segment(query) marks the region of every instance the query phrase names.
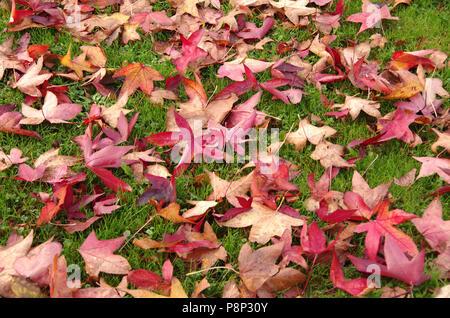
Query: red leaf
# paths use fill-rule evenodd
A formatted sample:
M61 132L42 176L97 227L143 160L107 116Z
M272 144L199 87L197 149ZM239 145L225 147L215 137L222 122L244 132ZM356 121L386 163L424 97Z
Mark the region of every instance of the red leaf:
M12 2L11 14L8 25L18 24L26 17L34 14L35 13L34 11L26 10L17 10L16 8L16 4L15 0L10 1Z
M309 234L308 231L308 226L305 224L302 229L301 234L301 243L302 249L306 252L318 255L327 251L333 247L337 243L337 239L328 245L328 248L326 245L326 237L322 230L320 229L314 220L309 227Z
M36 225L39 226L52 220L57 214L60 211L61 207L64 203L67 191L68 186L64 186L57 190L53 195L52 201L50 201L41 209L41 213L38 220L37 221Z
M394 227L394 225L400 224L417 217L416 215L407 213L401 210L397 209L389 211L389 200L381 201L373 210L378 213L376 220L360 224L355 230L356 233L367 232L365 243L368 255L370 259L375 260L379 249L380 241L383 236L394 240L401 250L408 253L409 255L413 256L417 255L418 251L414 241L405 233Z
M362 278L345 281L344 273L334 250L333 251L333 256L330 271L330 278L333 283L335 287L341 289L350 294L354 296L358 296L368 289L367 282L367 278Z
M268 18L264 19L263 24L260 28L257 28L254 23L249 22L245 22L245 26L243 30L237 33L236 35L242 38L247 40L252 39L262 39L272 27L274 24L275 20L270 17L266 17Z
M420 64L434 68L435 66L433 62L427 58L422 57L400 51L398 51L393 54L392 61L385 67L395 70L408 70L411 68Z
M86 166L99 177L107 187L111 189L115 192L122 191L130 192L133 190L132 189L127 183L113 175L112 172L104 168L98 168L90 166Z
M37 138L42 140L42 138L37 132L24 129L21 129L19 124L21 119L22 119L22 114L18 112L12 111L8 112L6 112L0 115L0 131L3 132L24 135Z
M166 280L160 276L148 270L142 269L137 269L139 270L134 270L129 273L127 277L129 283L133 285L138 288L142 288L160 292L163 294L168 295L170 294L171 280Z
M244 94L250 90L255 90L258 85L256 78L253 74L251 70L244 64L245 73L248 80L236 82L231 83L227 86L214 97L213 100L220 99L224 99L228 98L231 94L235 94L238 96Z
M336 210L331 213L328 213L328 205L325 200L321 200L320 203L320 208L316 210L316 212L320 219L321 220L328 223L339 223L347 220L353 216L357 210L339 210L341 209Z
M176 70L181 73L184 72L189 63L194 61L201 57L205 57L209 54L204 51L204 50L199 48L198 45L203 35L204 29L200 29L195 32L186 40L180 33L180 37L182 44L182 56L174 60L173 62L176 66Z
M397 279L411 285L417 286L429 278L429 275L424 275L423 273L425 257L425 250L423 250L410 260L398 245L390 237L386 237L384 252L386 259L386 265L380 264L368 259L361 259L351 255L347 255L351 261L359 271L363 272L372 273L374 268L379 268L381 275Z

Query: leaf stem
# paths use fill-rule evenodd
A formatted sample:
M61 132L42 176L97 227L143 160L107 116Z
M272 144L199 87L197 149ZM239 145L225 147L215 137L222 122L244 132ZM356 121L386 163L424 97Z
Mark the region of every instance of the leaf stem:
M314 256L313 262L311 266L310 272L309 273L308 278L303 289L302 294L302 296L305 292L310 280L313 269L317 258L318 254L315 254L315 258Z

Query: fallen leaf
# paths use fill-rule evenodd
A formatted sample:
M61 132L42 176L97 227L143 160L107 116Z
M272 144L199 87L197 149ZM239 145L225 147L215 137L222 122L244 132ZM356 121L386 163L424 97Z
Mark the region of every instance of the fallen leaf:
M107 240L99 241L96 236L93 230L78 250L85 261L86 265L86 272L93 278L97 280L100 272L112 274L127 274L131 269L131 267L126 259L119 255L115 255L112 253L121 246L125 240L127 236Z

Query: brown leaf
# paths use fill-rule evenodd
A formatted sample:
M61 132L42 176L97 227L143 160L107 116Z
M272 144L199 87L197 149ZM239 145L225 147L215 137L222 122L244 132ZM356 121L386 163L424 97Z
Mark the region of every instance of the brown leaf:
M197 282L191 295L191 298L204 298L204 295L200 293L209 287L210 287L210 285L205 276L200 282Z
M205 200L216 201L224 197L235 207L241 207L236 197L241 197L248 198L247 193L250 189L251 184L253 179L253 172L237 180L230 182L226 180L220 178L216 173L206 170L206 172L209 178L214 192L207 197Z
M258 297L263 298L272 298L276 297L277 293L288 289L296 286L306 280L306 275L299 271L295 269L291 268L283 268L274 276L265 281L265 282L257 291Z
M297 151L302 150L306 146L306 142L308 141L313 144L316 145L324 139L333 135L336 133L336 130L328 126L317 127L310 124L309 120L306 118L299 122L298 130L294 132L288 133L286 136L286 142L289 143L294 144Z
M240 276L245 285L251 292L255 292L270 278L279 272L279 266L275 264L282 252L284 243L280 242L276 244L258 249L254 251L247 242L243 245L240 251L238 259Z
M304 220L292 217L269 208L264 205L257 202L252 202L252 208L250 211L242 213L225 222L221 223L222 226L240 228L252 226L249 236L249 242L256 242L260 244L266 244L272 237L276 236L281 237L285 230L289 229L293 226L301 226L304 224Z
M185 218L190 218L194 217L199 218L205 214L209 209L217 205L218 202L214 201L199 201L187 200L188 203L195 205L196 206L184 212L182 216Z
M325 168L334 167L355 167L355 165L349 163L341 157L344 155L344 151L345 147L340 145L333 144L327 141L321 141L316 147L314 151L310 156L313 160L320 160L320 164Z

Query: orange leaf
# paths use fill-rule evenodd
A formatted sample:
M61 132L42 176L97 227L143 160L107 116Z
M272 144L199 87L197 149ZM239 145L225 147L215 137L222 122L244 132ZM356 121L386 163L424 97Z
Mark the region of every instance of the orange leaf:
M62 205L63 204L65 199L68 186L64 186L57 190L53 195L53 200L49 202L41 209L41 213L39 218L37 221L37 226L39 226L50 221L51 221L51 219L55 217L60 210Z
M180 205L177 203L173 202L166 207L158 211L158 214L162 217L175 223L196 223L183 217L179 215Z
M71 58L71 48L70 45L67 53L64 57L58 56L58 57L62 65L63 65L73 70L80 79L83 77L83 71L91 72L95 72L98 68L93 65L88 61L86 61L86 53L83 53L73 60Z
M134 64L129 64L125 67L118 70L113 76L115 78L121 77L125 77L124 83L120 92L119 98L124 95L129 96L139 88L149 96L154 88L153 81L160 81L165 79L159 72L152 68L141 64L142 63L132 63Z

